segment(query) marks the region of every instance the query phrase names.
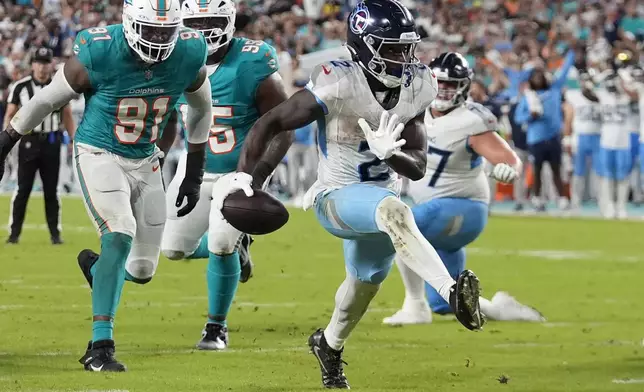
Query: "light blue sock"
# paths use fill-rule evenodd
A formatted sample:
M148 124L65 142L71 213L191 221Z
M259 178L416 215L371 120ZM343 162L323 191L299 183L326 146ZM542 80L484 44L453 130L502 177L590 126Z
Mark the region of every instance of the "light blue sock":
M198 247L194 253L186 257L188 259L204 259L209 257L208 244L208 233L206 233L201 239L200 243Z
M238 286L240 273L239 255L236 250L233 254L221 256L210 253L207 271L208 299L209 303L208 310L208 322L226 325L226 318L231 306Z
M106 233L101 238L101 254L95 265L93 276L92 305L94 316L106 316L113 319L117 309L124 283L125 273L125 264L131 248L132 242L132 237L121 233ZM104 320L93 321L93 341L112 338L113 322Z

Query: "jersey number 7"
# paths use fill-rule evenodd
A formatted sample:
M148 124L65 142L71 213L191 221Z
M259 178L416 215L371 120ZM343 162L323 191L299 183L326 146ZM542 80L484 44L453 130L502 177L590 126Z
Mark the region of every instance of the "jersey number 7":
M451 151L442 150L431 146L429 146L428 151L429 155L435 154L440 156L441 158L437 166L435 171L430 180L428 186L433 187L435 186L446 166L449 158L452 153Z

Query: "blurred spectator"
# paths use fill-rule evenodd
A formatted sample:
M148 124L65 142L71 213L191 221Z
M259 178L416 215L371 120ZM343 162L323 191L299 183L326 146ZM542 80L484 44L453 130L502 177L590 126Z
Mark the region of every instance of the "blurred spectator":
M316 176L317 162L315 142L315 135L317 128L317 124L313 123L296 130L293 144L290 149L287 155L288 180L289 192L297 204L301 204L302 197L315 180ZM294 87L298 90L303 89L308 81L305 80L299 80L294 83Z

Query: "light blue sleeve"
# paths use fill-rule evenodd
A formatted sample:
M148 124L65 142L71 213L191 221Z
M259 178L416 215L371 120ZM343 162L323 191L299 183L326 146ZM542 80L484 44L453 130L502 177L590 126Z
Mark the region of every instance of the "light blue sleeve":
M514 120L517 124L521 125L525 124L529 122L531 118L531 113L530 113L526 97L522 97L516 108L514 116Z
M575 57L575 51L571 49L568 50L565 60L561 67L558 71L558 74L552 86L554 88L559 89L563 88L567 80L567 75L574 63Z

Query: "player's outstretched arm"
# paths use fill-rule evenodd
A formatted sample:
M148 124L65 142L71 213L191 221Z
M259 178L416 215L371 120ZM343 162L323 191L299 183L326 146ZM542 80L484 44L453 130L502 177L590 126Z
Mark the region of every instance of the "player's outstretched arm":
M296 93L287 100L276 107L270 110L259 119L252 127L245 141L238 166L238 171L240 171L251 174L264 154L269 143L278 134L299 128L309 124L325 115L323 106L317 101L315 96L309 91L305 89Z
M282 160L288 151L293 141L294 132L290 130L275 135L259 161L252 170L253 183L256 188L262 187L266 180ZM259 85L256 95L256 102L260 115L264 115L288 99L282 80L277 72L272 74Z
M427 155L426 151L427 145L427 137L424 126L424 117L425 111L406 124L400 137L407 141L402 148L384 161L397 173L414 181L422 179L425 175L427 160Z
M468 144L471 149L492 164L495 165L492 171L491 176L500 182L509 183L513 181L522 171L522 162L513 150L504 139L499 136L496 132L490 131L468 137Z
M65 105L79 94L92 88L86 68L73 56L54 76L50 84L39 91L13 116L7 129L0 133L0 163L3 163L12 148L22 136L29 133L35 127L43 121L46 116Z
M205 148L209 135L212 120L211 85L207 75L207 70L204 65L200 70L196 79L186 90L184 94L188 107L186 118L186 138L188 142L188 150L185 177L180 186L175 206L180 207L183 203L184 197L187 201L186 205L177 212L178 217L185 216L193 210L199 200L201 184L203 180L206 154Z

